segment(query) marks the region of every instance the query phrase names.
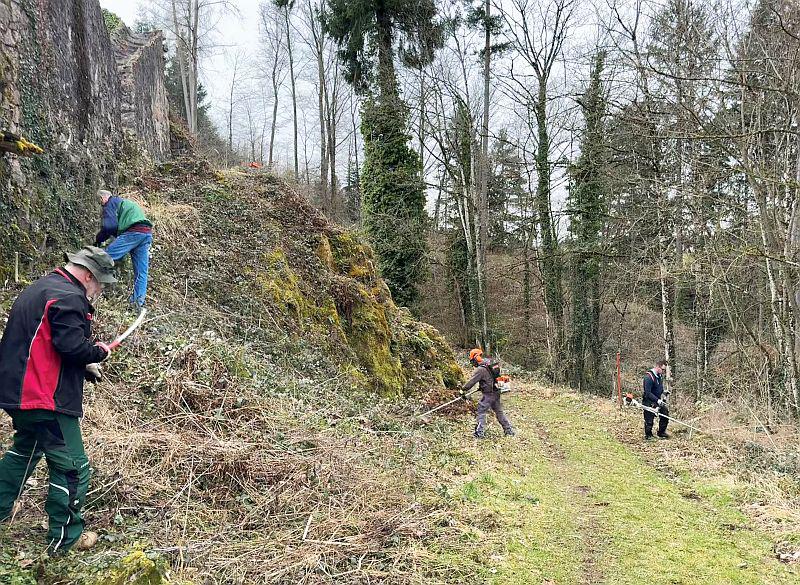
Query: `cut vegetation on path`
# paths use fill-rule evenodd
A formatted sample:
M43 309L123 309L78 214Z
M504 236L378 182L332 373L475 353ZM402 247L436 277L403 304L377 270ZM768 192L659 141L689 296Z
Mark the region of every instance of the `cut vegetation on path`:
M783 564L775 558L775 541L793 534L770 534L755 527L738 508L737 489L720 479L692 477L686 472L657 470L665 449L679 449L683 442L709 440L679 436L669 443L623 443L615 437L614 412L603 414L579 395L546 393L531 385L507 399L507 410L518 431L517 437L503 438L496 423L489 439L479 442L466 438L442 460L443 496L448 499L462 534L454 545L464 573L483 578L481 582L509 584L554 583L647 583L797 583L800 577L797 566ZM469 423L465 417L453 431L469 437ZM442 556L451 560L453 553L443 549ZM628 412L624 418L640 419Z

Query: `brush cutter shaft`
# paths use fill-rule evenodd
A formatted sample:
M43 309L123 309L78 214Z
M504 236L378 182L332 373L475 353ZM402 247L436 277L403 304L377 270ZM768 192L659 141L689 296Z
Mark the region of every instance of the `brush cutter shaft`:
M630 405L649 412L673 422L689 428L699 433L703 433L702 430L689 424L679 420L663 414L656 408L649 407L645 406L636 400L631 398L628 402L629 406Z
M444 408L461 400L465 397L470 395L480 390L477 388L467 393L463 396L459 396L456 398L438 406L418 416L420 417L424 417Z

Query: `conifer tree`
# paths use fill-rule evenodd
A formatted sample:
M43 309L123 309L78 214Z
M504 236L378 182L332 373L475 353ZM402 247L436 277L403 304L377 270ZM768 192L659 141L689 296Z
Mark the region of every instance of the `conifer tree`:
M399 93L395 64L396 56L407 66L419 67L430 62L436 49L443 44L442 27L436 23L436 6L432 0L395 1L391 0L332 0L324 17L326 32L339 44L338 56L344 67L346 80L365 97L362 113L361 131L364 139L365 158L361 174L362 214L364 227L377 253L381 272L397 303L411 307L417 298L417 287L425 272L426 245L425 241L426 227L425 195L419 156L409 145L408 110Z
M586 389L598 376L601 347L600 332L600 284L601 270L599 256L601 236L606 215L607 197L607 184L604 177L607 161L607 147L604 129L606 106L602 78L605 55L601 51L595 57L588 86L580 103L585 119L585 126L579 159L571 168L572 185L568 202L573 251L572 290L572 331L571 340L573 361L571 385L579 389Z

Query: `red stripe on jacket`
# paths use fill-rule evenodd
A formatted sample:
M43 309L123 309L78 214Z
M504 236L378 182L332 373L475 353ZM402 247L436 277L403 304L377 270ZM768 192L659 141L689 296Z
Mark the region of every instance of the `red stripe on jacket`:
M145 224L137 223L139 224L135 224L126 230L126 232L145 233L152 233L152 227L148 226Z
M61 357L53 347L51 329L48 316L49 309L57 300L49 300L46 304L41 321L31 342L21 396L20 409L24 410L37 409L55 410L55 401L54 396L59 381L61 365Z

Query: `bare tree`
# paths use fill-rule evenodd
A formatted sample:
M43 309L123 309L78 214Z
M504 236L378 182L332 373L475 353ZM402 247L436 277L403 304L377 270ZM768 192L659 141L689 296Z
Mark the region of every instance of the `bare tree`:
M284 18L286 41L286 48L288 57L289 69L289 75L291 90L293 113L293 128L294 132L293 136L294 148L294 166L295 180L299 181L299 166L298 131L299 119L298 121L296 78L294 68L294 57L292 39L292 27L290 14L293 9L295 4L295 0L274 0L276 6L282 9L282 13Z
M485 0L483 6L483 22L484 36L483 59L483 93L481 139L478 202L476 220L478 225L476 231L478 237L476 255L476 269L478 282L479 308L480 312L479 316L483 343L487 352L491 353L492 347L491 339L489 335L487 285L487 258L489 214L488 193L489 163L489 133L491 82L492 33L491 0Z
M330 144L326 102L329 98L327 94L327 83L325 62L326 50L326 43L325 32L319 16L325 11L325 1L306 0L303 11L306 27L310 34L306 38L306 42L313 55L317 71L317 100L319 123L320 145L320 186L319 193L320 201L323 211L330 214L332 210L332 198L329 192L330 156L329 152Z
M508 42L527 69L519 72L512 61L508 77L510 90L532 115L536 126L535 141L536 146L535 163L537 180L536 189L536 202L541 246L539 262L544 285L544 299L551 325L550 345L554 374L557 379L564 379L565 338L564 299L562 280L562 265L551 199L552 182L551 135L551 122L548 117L549 94L551 79L568 37L575 6L574 0L549 0L541 3L528 0L511 0L508 7L501 8L506 25ZM535 89L531 90L529 82L531 78L536 82Z
M219 16L226 13L238 13L236 6L229 0L158 0L152 8L151 16L155 22L169 30L174 44L179 67L184 108L188 128L193 134L197 134L198 110L197 99L201 65L201 58L211 53L216 47L213 39L215 28L219 21Z
M283 41L284 33L275 5L271 2L262 2L260 9L260 23L259 23L261 42L265 56L265 67L261 68L262 77L268 77L272 92L272 111L268 155L268 166L273 169L275 162L275 142L278 119L280 89L285 78Z
M234 114L235 107L240 101L240 97L238 94L238 87L241 82L241 76L242 64L244 57L244 52L240 49L234 52L231 68L231 79L229 89L227 117L228 135L228 153L226 153L226 160L228 155L234 151L233 140Z

